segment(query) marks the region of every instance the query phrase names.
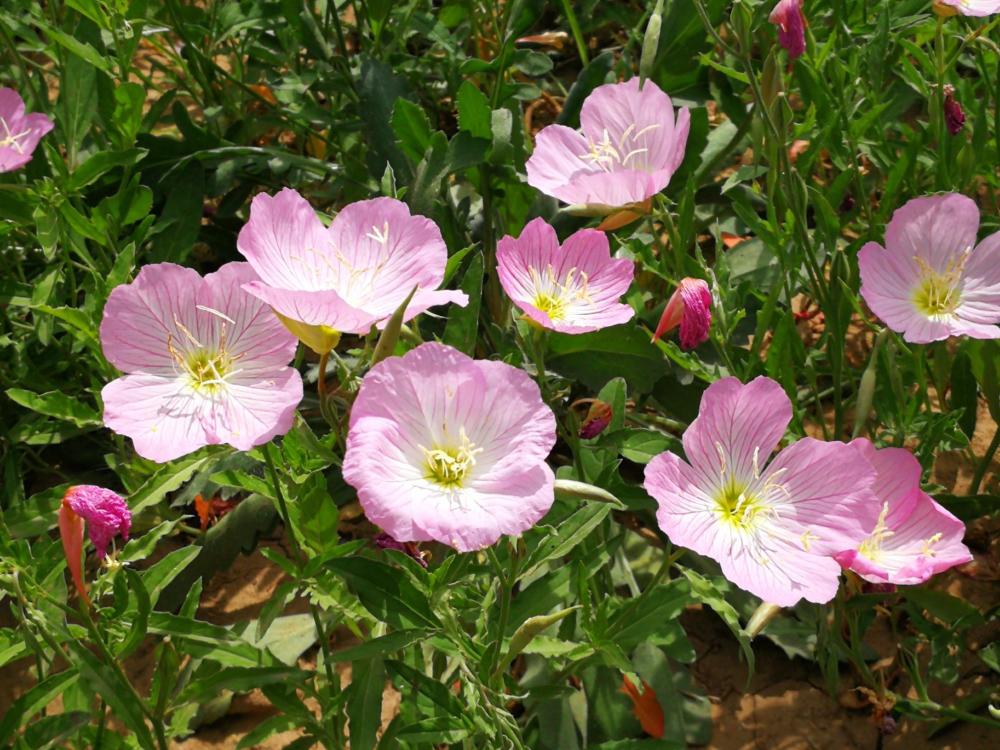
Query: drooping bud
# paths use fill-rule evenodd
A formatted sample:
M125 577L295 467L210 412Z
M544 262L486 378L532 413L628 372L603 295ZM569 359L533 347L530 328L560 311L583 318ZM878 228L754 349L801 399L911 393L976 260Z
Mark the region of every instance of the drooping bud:
M685 349L692 349L707 340L711 322L712 293L704 280L692 278L683 278L668 302L660 319L653 337L653 342L680 325L680 346Z
M804 53L806 48L805 33L805 22L802 10L802 0L780 0L769 15L769 21L778 26L778 41L787 52L789 59L793 61Z
M954 88L950 85L944 86L944 113L946 125L951 135L957 135L962 129L966 119L965 114L961 105L954 96Z
M113 491L101 487L89 485L77 485L69 488L63 498L58 514L58 522L63 548L74 585L84 605L90 606L82 569L82 551L85 521L90 540L94 545L99 557L106 558L108 544L118 534L127 540L131 525L131 514L123 498Z
M619 691L628 697L633 705L633 711L643 730L650 736L656 739L660 739L664 736L665 720L663 710L652 687L644 680L638 678L641 683L642 693L627 675L623 675L622 685Z

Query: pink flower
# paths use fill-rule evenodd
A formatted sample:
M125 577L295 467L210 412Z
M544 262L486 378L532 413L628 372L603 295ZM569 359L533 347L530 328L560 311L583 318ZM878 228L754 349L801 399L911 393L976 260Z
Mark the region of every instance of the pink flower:
M683 278L665 307L653 336L653 342L679 325L680 329L679 339L682 349L693 349L708 339L711 320L712 295L707 283L703 279Z
M805 23L802 11L803 0L779 0L769 16L769 21L779 27L778 32L779 43L784 47L788 54L790 60L794 60L803 54L806 48L805 31Z
M365 377L352 410L343 471L344 479L357 489L359 500L369 520L401 542L437 540L464 552L490 546L502 535L519 535L540 520L554 501L554 474L545 461L555 442L555 417L543 402L537 384L523 371L498 361L474 360L452 348L428 342L400 357L390 357L372 368Z
M862 282L861 293L871 310L893 330L902 333L907 342L926 343L961 335L984 339L1000 338L1000 250L1000 233L995 233L976 245L979 211L974 201L962 195L952 193L910 200L895 212L886 229L885 247L871 241L861 248L858 258Z
M792 417L791 403L778 382L760 376L746 385L731 377L717 381L705 391L698 416L682 436L687 462L672 453L662 453L646 466L645 488L658 502L657 522L672 541L718 561L726 578L769 603L790 607L802 598L819 604L831 600L838 589L840 567L830 555L858 544L876 523L877 502L869 489L876 472L855 446L805 438L782 450L768 463Z
M602 232L592 229L583 229L573 234L560 246L555 230L540 217L527 224L518 239L506 235L497 245L498 275L505 292L528 317L539 325L559 332L571 334L585 333L626 322L632 318L634 313L631 307L617 301L628 290L634 275L634 266L631 260L611 258L607 236Z
M934 0L934 11L944 16L958 14L976 17L983 17L1000 12L1000 0Z
M17 92L9 88L0 88L0 173L12 171L21 168L31 160L34 151L42 137L52 130L54 124L46 115L39 113L26 114L24 102Z
M167 263L146 265L131 284L116 287L108 298L100 331L104 354L113 365L127 374L103 388L105 426L132 439L140 456L159 462L169 461L206 445L226 443L242 451L261 444L290 429L303 389L299 372L287 366L295 352L296 342L265 305L241 289L257 277L247 263L230 263L202 278L196 271Z
M965 530L965 525L920 489L921 467L909 451L897 448L876 449L867 439L853 441L878 472L872 488L880 504L880 513L868 536L860 544L834 556L837 561L871 583L918 584L953 566L969 562L972 558L962 541Z
M526 164L528 184L568 204L591 204L606 210L644 201L665 188L682 161L690 124L689 111L685 108L680 110L675 121L672 100L650 80L640 89L638 77L624 82L599 86L585 100L581 113L581 132L558 124L547 126L537 135L534 152Z
M98 486L88 485L77 485L69 488L63 498L62 508L67 509L86 521L88 534L99 557L105 557L108 545L116 535L121 535L124 540L128 539L131 523L131 514L125 500L115 492Z
M334 332L367 334L373 325L384 323L405 300L414 287L418 288L406 311L404 322L433 306L452 302L464 306L469 299L462 291L436 290L443 280L448 251L437 226L427 218L411 215L405 203L387 197L356 202L343 208L327 229L307 201L294 190L286 188L274 196L258 195L252 201L249 221L240 232L236 245L261 278L247 284L246 290L273 308L283 319ZM333 348L308 339L302 339L316 350ZM292 331L300 336L303 332L292 324Z

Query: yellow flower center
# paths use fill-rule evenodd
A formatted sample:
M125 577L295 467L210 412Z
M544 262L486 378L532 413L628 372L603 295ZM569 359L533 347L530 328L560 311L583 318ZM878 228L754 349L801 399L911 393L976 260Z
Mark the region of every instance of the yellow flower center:
M971 249L966 251L957 259L949 262L944 272L940 273L933 269L922 258L914 258L921 269L921 279L912 296L913 304L920 313L932 319L949 316L954 313L961 301L961 278L964 265Z
M199 310L219 317L222 321L218 345L213 347L201 343L188 328L175 318L174 324L181 332L187 344L178 349L172 334L168 335L167 348L188 385L199 394L211 396L216 394L227 386L227 379L242 370L232 368L239 358L230 355L226 345L227 330L226 323L236 323L223 313L210 308L198 305Z
M645 144L644 134L660 128L660 124L653 124L636 131L634 123L628 127L616 142L612 142L610 135L605 128L601 140L595 142L588 138L588 151L578 155L580 159L588 162L607 172L612 171L615 167L619 166L642 170L648 170L644 160L644 155L648 153L648 148L640 143ZM635 163L630 164L634 159Z
M768 510L769 506L755 495L747 491L746 487L731 480L716 497L717 511L720 519L742 531L751 530L756 524L760 516Z
M482 452L483 448L478 448L470 441L463 428L460 432L458 446L453 444L440 446L430 449L420 446L425 458L425 478L447 489L460 489L476 464L476 455Z
M575 303L591 301L588 288L588 275L574 267L569 270L564 279L557 279L553 266L549 264L541 274L534 266L528 269L535 293L530 304L546 314L554 322L566 319L569 307Z
M882 544L884 540L893 535L893 532L886 526L886 520L889 510L888 504L884 502L875 528L869 536L860 545L858 550L860 554L873 562L878 562L882 554Z

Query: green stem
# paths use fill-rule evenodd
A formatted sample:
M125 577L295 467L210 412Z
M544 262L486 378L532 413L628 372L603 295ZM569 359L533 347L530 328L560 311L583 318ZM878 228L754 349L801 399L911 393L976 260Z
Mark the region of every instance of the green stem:
M986 472L1000 446L1000 426L995 431L992 439L981 461L977 466L969 491L968 495L977 495L979 491Z
M577 18L572 6L571 0L561 0L562 7L573 36L579 55L584 66L589 65L589 59L584 38Z

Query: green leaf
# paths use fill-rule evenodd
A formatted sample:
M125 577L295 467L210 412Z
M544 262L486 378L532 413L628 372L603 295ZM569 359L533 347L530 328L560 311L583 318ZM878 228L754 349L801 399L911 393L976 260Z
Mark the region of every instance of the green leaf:
M0 745L5 745L21 725L26 724L29 719L42 710L53 700L79 680L80 674L76 669L70 669L48 676L22 694L7 708L0 723Z
M161 612L150 613L149 624L150 634L169 636L173 639L184 641L184 649L188 653L229 666L265 666L273 664L273 659L268 653L260 651L244 640L236 636L226 628L197 620Z
M553 533L545 535L541 542L530 552L519 577L523 578L532 572L540 565L550 560L563 557L590 535L593 529L602 523L613 508L610 504L594 503L581 506L562 522Z
M474 355L478 330L484 272L484 261L482 253L478 252L473 257L463 277L459 288L469 296L469 304L464 308L453 306L450 310L442 339L444 343L472 356Z
M206 677L202 677L189 683L180 696L179 702L190 701L201 702L226 690L234 692L249 692L265 685L287 683L301 683L308 677L307 673L295 667L283 666L270 666L268 667L226 667Z
M344 577L365 608L376 618L397 628L420 627L438 628L442 625L431 608L427 597L416 588L407 577L394 568L382 562L358 557L335 559L326 563L326 569Z
M430 144L432 133L432 127L423 109L416 104L405 99L396 99L392 115L392 126L399 144L404 153L415 163L419 162Z
M164 466L139 487L130 497L130 505L133 515L161 501L170 493L178 489L188 481L199 471L206 468L217 459L217 454L212 450L207 456L203 453L174 461Z
M968 354L960 351L954 358L951 371L951 386L949 402L951 409L962 409L963 413L959 420L959 425L962 430L971 440L974 435L977 419L978 397L977 383L972 370L972 363Z
M628 384L631 393L647 393L668 370L667 365L656 346L651 343L649 337L634 325L608 327L597 332L577 335L549 334L549 356L545 362L549 368L565 376L582 381L590 389L597 391L612 378L619 376L624 377Z
M686 638L676 619L685 608L694 601L689 583L683 579L677 579L643 592L639 599L627 601L615 616L611 619L610 628L615 643L627 650L643 642L648 642L657 645L670 644Z
M691 594L698 601L707 605L720 616L737 638L742 652L748 664L748 682L753 673L755 661L749 638L742 628L737 610L725 599L723 592L711 580L688 568L681 568L682 572L687 579L691 586Z
M131 166L142 160L148 153L147 149L130 148L120 151L99 151L94 154L77 169L73 173L67 183L67 189L74 192L78 191L92 183L111 170L118 167Z
M376 736L381 720L382 697L386 682L385 665L381 658L377 658L353 663L351 685L347 703L347 709L352 750L374 750L376 742Z
M416 642L424 640L432 635L435 631L428 629L411 629L407 630L400 630L365 642L359 645L332 653L332 660L337 662L358 661L379 657L401 650Z
M584 101L595 88L604 83L610 72L615 60L614 54L607 50L594 58L580 73L569 91L558 119L557 123L572 127L576 127L579 123L579 115Z
M135 692L119 673L110 666L103 663L81 643L75 640L70 640L65 643L68 648L67 656L77 668L82 678L81 684L97 698L104 700L113 712L116 718L132 731L140 745L145 748L152 748L155 744L145 721L142 707Z
M125 639L118 647L116 656L120 659L125 659L136 649L140 646L146 633L152 603L144 581L134 570L124 567L122 571L126 578L130 594L134 597L136 605L133 609L130 605L129 609L134 615Z
M195 546L188 546L170 552L142 573L142 582L151 602L155 606L163 589L190 564L199 553L201 548Z
M983 616L976 607L964 600L941 591L914 586L906 589L906 601L926 611L933 616L951 625L955 625L962 620L967 624L977 624L983 622Z
M17 403L35 412L62 420L70 422L80 427L96 426L101 424L100 416L94 409L59 391L53 391L41 394L17 388L11 388L6 391L7 396Z
M456 96L456 104L460 129L476 137L489 140L492 136L491 125L491 110L488 98L471 81L465 80L460 87Z

